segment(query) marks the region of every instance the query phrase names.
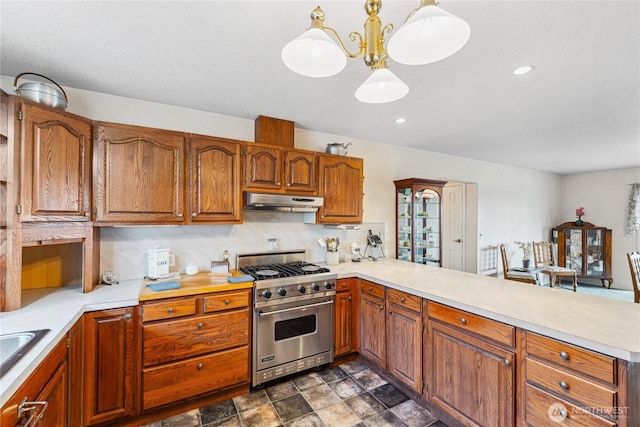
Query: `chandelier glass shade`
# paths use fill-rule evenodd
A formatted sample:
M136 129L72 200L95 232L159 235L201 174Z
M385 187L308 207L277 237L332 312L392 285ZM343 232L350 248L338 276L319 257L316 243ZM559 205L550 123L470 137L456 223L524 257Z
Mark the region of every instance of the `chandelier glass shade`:
M382 103L394 101L403 97L408 93L409 87L388 69L386 61L388 57L400 63L410 65L422 65L438 61L452 55L464 46L469 39L470 31L468 24L463 20L439 8L434 0L421 0L420 7L412 12L405 23L389 41L389 54L385 45L385 33L390 34L394 28L392 24L382 25L378 15L382 5L382 0L365 0L365 10L368 16L364 25L364 36L357 32L349 33L350 41L359 43L357 52L350 52L346 47L335 30L324 25L324 13L319 6L311 14L311 26L305 33L290 42L282 49L281 56L286 66L296 73L309 77L329 77L342 71L346 65L347 57L354 58L363 56L365 64L372 69L373 73L356 91L356 99L368 103ZM332 40L326 33L331 33L336 41Z

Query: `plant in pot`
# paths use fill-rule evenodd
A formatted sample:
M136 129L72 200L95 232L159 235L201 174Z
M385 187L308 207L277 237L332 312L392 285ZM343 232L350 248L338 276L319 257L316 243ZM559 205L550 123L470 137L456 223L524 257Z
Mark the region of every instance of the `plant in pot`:
M523 251L522 262L523 268L529 268L530 266L530 261L531 251L527 243L519 241L515 241L514 243Z

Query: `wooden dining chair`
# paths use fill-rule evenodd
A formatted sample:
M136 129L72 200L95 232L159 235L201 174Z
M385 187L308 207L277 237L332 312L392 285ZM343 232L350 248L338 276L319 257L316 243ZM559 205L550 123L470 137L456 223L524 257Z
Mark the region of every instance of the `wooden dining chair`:
M504 244L500 244L499 247L501 255L503 267L503 274L505 279L515 281L534 284L538 284L537 276L535 273L523 271L516 271L509 268L508 263L505 246Z
M632 252L627 254L628 261L631 275L634 294L634 303L640 303L640 252Z
M570 277L573 281L573 288L574 292L577 292L577 272L569 268L561 267L557 266L552 242L533 242L534 265L540 269L540 273L549 275L550 279L550 287L553 287L556 283L560 285L563 277Z

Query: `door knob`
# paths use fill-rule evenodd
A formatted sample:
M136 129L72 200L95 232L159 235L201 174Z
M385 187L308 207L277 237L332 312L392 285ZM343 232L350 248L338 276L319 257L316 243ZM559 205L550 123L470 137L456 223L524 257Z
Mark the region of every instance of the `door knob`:
M459 243L463 242L462 241L461 239L457 239L455 240L454 241L454 242Z

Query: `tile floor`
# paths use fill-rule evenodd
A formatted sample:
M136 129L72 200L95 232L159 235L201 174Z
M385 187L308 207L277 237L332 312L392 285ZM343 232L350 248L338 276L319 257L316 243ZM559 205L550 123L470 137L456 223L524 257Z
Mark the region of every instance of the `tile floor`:
M333 368L327 368L317 371L309 371L266 384L263 389L253 389L250 393L213 405L194 410L149 424L143 427L350 427L381 427L385 426L402 427L447 427L430 413L384 380L360 360L354 360Z

